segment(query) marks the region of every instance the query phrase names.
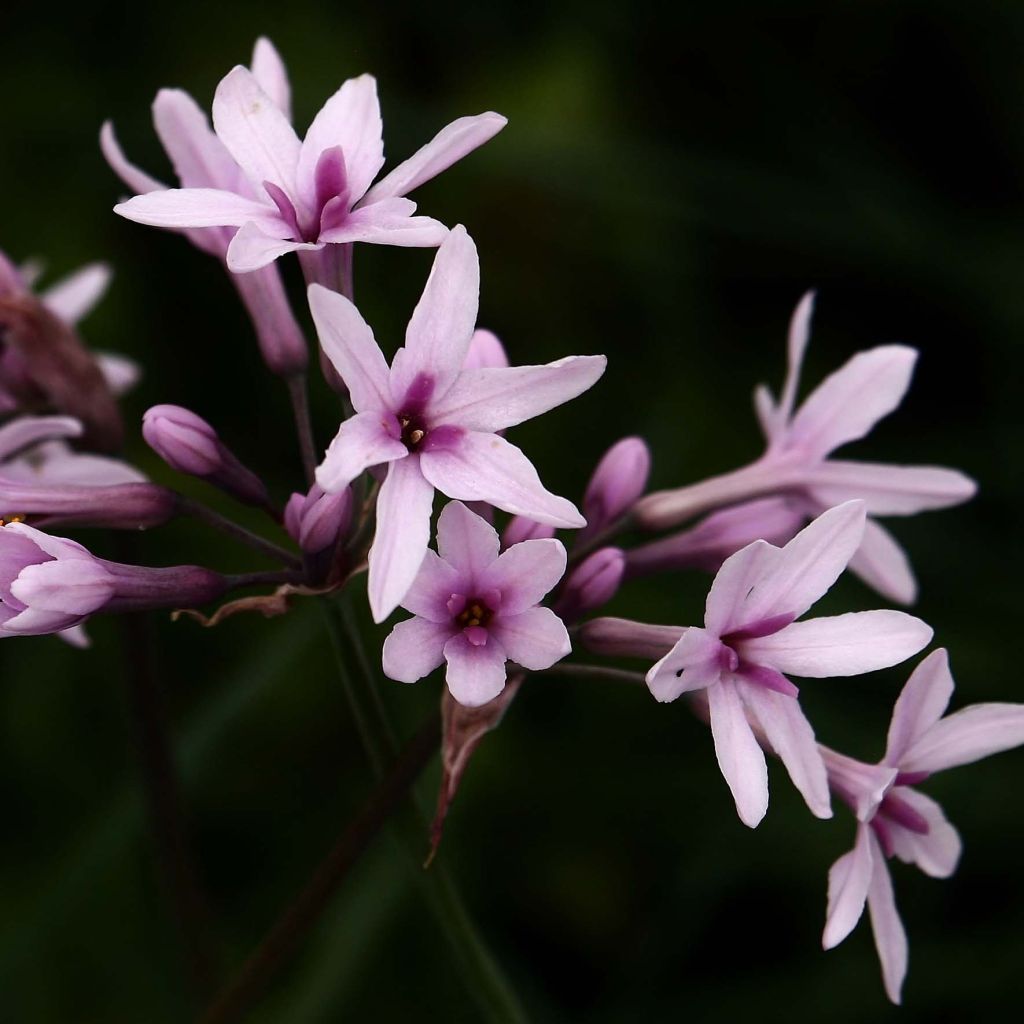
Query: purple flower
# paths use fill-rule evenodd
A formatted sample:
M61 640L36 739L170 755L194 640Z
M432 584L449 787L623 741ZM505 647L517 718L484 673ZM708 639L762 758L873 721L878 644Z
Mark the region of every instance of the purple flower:
M431 218L413 216L416 206L405 196L488 140L504 126L507 120L494 112L459 119L445 127L434 139L375 185L371 185L384 164L381 115L374 77L365 75L346 81L317 114L302 141L295 133L286 108L287 80L282 66L275 62L272 74L254 61L253 71L237 65L218 85L213 104L215 134L244 176L245 183L218 182L156 192L149 190L115 207L116 212L139 222L169 228L239 227L227 250L227 266L237 273L257 270L289 251L318 251L328 244L367 242L405 246L437 246L446 234L444 226Z
M786 674L816 678L857 675L899 663L922 649L931 640L932 630L920 620L902 612L882 610L796 621L832 586L859 546L865 522L865 503L854 500L822 514L781 549L763 541L755 541L725 561L708 593L704 628L690 627L670 653L653 666L647 676L648 686L659 701L672 701L685 692L706 689L712 733L719 765L735 799L740 819L754 828L768 809L767 763L754 731L762 734L781 760L815 816L831 817L826 771L810 726L797 703L798 691Z
M537 605L563 575L566 563L565 547L555 539L527 540L499 554L498 533L488 524L458 501L447 504L440 514L437 529L438 554L428 550L414 582L401 603L416 617L397 624L383 645L383 669L390 678L412 684L447 662L446 682L453 697L464 706L478 707L495 698L505 688L507 659L535 672L549 667L570 653L571 647L563 622L549 609Z
M855 848L835 862L829 873L827 917L822 946L830 950L851 932L868 906L887 995L898 1004L907 964L907 940L895 903L886 859L894 857L918 867L929 876L945 879L955 871L961 848L960 838L936 802L913 788L935 772L973 762L1024 743L1024 705L1003 703L976 704L942 718L954 689L946 651L938 649L921 662L909 678L894 708L885 756L878 765L869 765L821 747L831 788L850 806L859 820Z
M382 621L397 606L416 575L427 547L434 489L458 500L479 501L557 527L581 527L585 522L572 503L545 490L527 457L497 432L548 411L589 389L602 374L607 363L603 356L568 357L545 366L464 368L478 310L479 264L474 243L463 227L457 226L439 248L426 287L408 325L405 348L398 349L390 369L369 328L354 305L344 297L314 284L309 290L310 306L323 349L348 387L356 415L343 422L317 473L317 482L328 492L339 492L368 467L389 464L376 506L376 535L369 557L369 599L375 620Z
M206 116L191 96L178 89L162 89L152 105L155 130L172 163L183 190L173 190L130 163L121 150L110 122L103 124L99 143L109 165L128 187L141 195L161 196L195 190L217 190L242 196L253 202L265 194L260 186L252 187L219 137L211 129ZM230 275L251 319L264 360L272 371L284 376L304 372L308 361L307 343L291 309L280 275L276 267L268 267L248 273ZM287 114L290 102L288 81L279 57L269 40L259 39L254 50L251 71L262 87ZM224 261L236 229L217 225L191 228L170 224L164 226L182 231L196 247Z
M857 354L819 385L794 412L802 362L808 341L814 293L807 293L797 307L790 326L788 374L778 403L763 385L755 393L755 407L768 443L764 456L747 467L689 487L648 495L637 504L636 521L650 529L667 528L708 510L772 494L787 494L808 519L846 500L863 499L871 516L903 516L959 504L974 496L976 483L958 471L932 466L898 466L828 458L834 450L869 433L876 423L898 407L909 385L918 353L904 345L885 345ZM916 584L905 554L891 535L872 518L867 521L861 545L850 563L850 569L885 596L900 603L911 603L916 595Z

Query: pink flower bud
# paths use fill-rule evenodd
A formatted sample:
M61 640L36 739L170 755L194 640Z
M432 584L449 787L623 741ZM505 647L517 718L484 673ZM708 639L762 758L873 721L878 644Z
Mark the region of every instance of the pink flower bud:
M0 476L0 518L30 518L38 525L52 526L103 527L117 529L143 529L160 525L170 520L177 512L177 496L168 489L154 484L141 482L98 486L26 483Z
M523 516L516 515L511 518L502 535L502 549L506 549L525 540L536 539L549 539L555 536L555 527L545 524L538 523Z
M142 430L145 440L171 467L179 472L205 479L242 502L258 506L267 504L268 498L264 484L252 471L245 467L220 440L215 430L201 417L180 406L164 404L152 407L144 414Z
M351 487L334 494L327 494L315 483L308 494L294 493L285 507L284 521L287 532L306 554L316 554L334 546L348 530L352 520L353 500Z
M592 653L609 657L633 657L656 660L665 656L682 637L686 627L663 625L651 625L613 617L601 617L584 622L579 628L577 636L582 646Z
M583 511L587 521L585 533L592 534L607 527L626 513L643 493L649 475L651 460L650 452L645 442L639 437L628 437L619 441L608 450L595 469L585 493L583 501Z
M572 571L554 607L557 614L565 621L574 621L587 612L604 604L612 598L620 586L625 568L625 554L620 548L606 547L594 552Z

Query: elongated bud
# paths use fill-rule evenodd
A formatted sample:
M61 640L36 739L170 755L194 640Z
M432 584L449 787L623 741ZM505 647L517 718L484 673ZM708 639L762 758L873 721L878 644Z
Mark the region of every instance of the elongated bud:
M554 605L554 611L565 621L575 621L587 612L604 604L612 598L620 586L625 568L625 556L623 550L607 546L593 553L571 572L562 591Z
M584 623L579 627L576 637L582 646L592 653L609 657L634 657L652 660L660 659L672 649L685 632L685 627L647 624L614 617L600 617Z
M117 529L144 529L167 523L177 512L177 496L169 489L150 483L128 483L105 486L45 485L25 483L0 476L0 519L28 519L41 526L103 527Z
M353 495L350 487L334 494L326 494L319 485L314 484L308 494L294 493L285 507L284 524L288 533L305 554L317 554L335 546L351 525L353 510Z
M626 555L626 577L630 578L659 572L694 569L716 572L728 557L755 540L762 539L780 547L793 538L808 518L792 502L782 498L767 498L744 503L708 516L695 526L670 536L629 550Z
M586 534L593 534L605 528L628 512L643 493L649 476L651 461L650 452L645 442L639 437L628 437L619 441L607 451L596 468L587 487L583 500L583 513L587 520Z
M144 414L142 430L145 440L170 466L179 472L205 479L244 503L260 506L267 505L268 498L264 483L236 457L220 440L215 430L202 418L183 407L165 404L152 407Z
M108 571L114 582L114 593L102 610L110 612L133 611L189 607L207 603L221 597L228 589L228 580L221 574L203 567L191 565L164 567L137 566L98 559L99 564Z
M555 527L545 524L538 523L523 516L514 515L511 519L503 532L501 540L503 550L504 549L528 539L549 539L554 537L556 532Z

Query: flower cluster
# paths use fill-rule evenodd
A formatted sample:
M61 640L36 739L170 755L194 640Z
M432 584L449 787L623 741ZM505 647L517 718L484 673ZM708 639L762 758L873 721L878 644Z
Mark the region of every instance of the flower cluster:
M806 617L848 567L892 603L912 604L917 588L907 557L875 517L907 515L966 502L976 485L955 469L875 464L832 458L833 451L864 436L901 403L918 354L904 345L887 345L858 353L798 404L799 374L808 342L813 296L799 302L789 331L789 369L779 399L759 387L754 403L768 446L751 465L711 479L646 494L652 459L643 438L624 437L599 460L578 505L546 488L529 457L505 433L576 398L598 383L607 365L603 355L570 355L545 365L514 365L497 336L478 326L481 260L468 229L418 214L409 194L495 136L506 120L494 112L459 118L386 175L377 84L369 74L348 80L329 98L301 138L292 123L289 80L276 49L261 38L247 67L235 66L216 87L211 122L196 102L181 90L161 90L153 104L154 126L181 187L168 187L127 161L108 122L100 133L101 151L132 194L114 208L125 219L173 230L222 262L251 320L261 359L286 385L294 409L302 483L286 499L239 457L208 419L167 399L142 416L141 435L171 471L198 480L265 519L257 533L116 457L124 434L118 400L138 375L133 363L86 347L76 326L105 289L110 272L96 264L44 292L33 292L35 272L0 258L0 541L0 636L58 633L81 644L83 623L94 613L196 608L248 587L263 591L224 603L207 623L237 612L284 613L292 599L333 600L365 584L370 613L377 624L406 609L383 643L380 665L389 679L412 684L445 666L443 768L433 845L471 755L532 673L609 673L644 681L658 703L685 698L710 729L715 755L742 822L754 828L768 811L768 754L778 758L814 816L829 819L837 795L858 820L856 844L829 872L826 948L841 942L869 906L889 998L898 1001L908 956L886 861L896 857L940 878L953 873L961 843L935 803L915 789L931 774L1024 743L1024 705L982 703L942 718L953 688L945 652L937 649L917 665L895 707L885 758L871 765L820 745L793 681L855 676L904 663L930 645L933 629L906 611L885 609ZM198 566L148 567L108 561L51 529L149 529L185 515L249 546L276 566L233 575ZM352 262L360 243L436 248L431 269L400 345L389 360L354 300ZM701 623L649 624L606 615L591 617L651 572L714 572ZM317 364L346 411L321 456L309 412L310 366ZM278 262L294 255L302 269L316 340L311 347L284 285ZM576 644L601 657L645 659L645 673L565 661Z

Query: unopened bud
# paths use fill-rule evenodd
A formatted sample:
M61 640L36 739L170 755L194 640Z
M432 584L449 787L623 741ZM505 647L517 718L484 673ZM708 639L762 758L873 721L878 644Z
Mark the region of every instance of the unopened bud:
M506 549L525 540L538 539L549 539L555 536L555 527L547 524L543 524L519 515L513 515L502 534L502 548Z
M316 554L334 546L348 530L352 520L353 508L352 491L350 487L334 494L325 493L319 485L314 484L308 494L294 493L285 507L284 522L287 531L305 554Z
M607 547L594 552L572 571L554 607L557 614L565 621L575 621L587 612L604 604L612 598L621 584L625 567L625 556L622 549Z
M610 657L633 657L658 660L670 651L684 634L686 627L646 624L615 617L600 617L585 622L579 628L576 636L582 646L594 654Z
M605 528L627 513L644 491L650 471L651 457L647 444L640 437L628 437L619 441L607 451L596 468L587 487L583 500L583 512L587 522L585 533L592 534Z

